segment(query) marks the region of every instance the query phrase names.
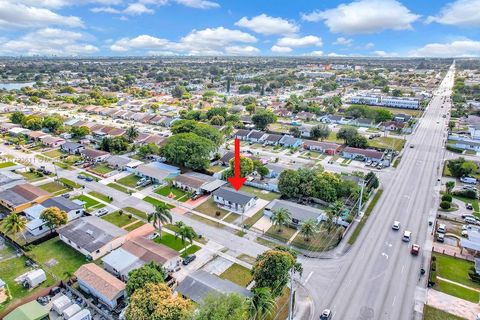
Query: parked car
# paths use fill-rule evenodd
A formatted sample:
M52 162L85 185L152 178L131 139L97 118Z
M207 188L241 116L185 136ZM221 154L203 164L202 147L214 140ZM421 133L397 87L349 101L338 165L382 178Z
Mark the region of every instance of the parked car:
M332 313L330 309L327 309L323 310L322 314L321 314L319 319L322 320L328 320L332 319Z
M392 225L392 229L398 231L400 228L400 222L398 221L394 221Z
M478 224L477 220L475 218L467 216L467 217L464 218L465 223L470 224L476 224L474 225Z
M78 179L82 179L82 180L86 178L84 175L79 174L77 177Z
M193 254L191 255L190 255L183 259L182 264L186 266L187 265L194 261L196 258L197 257Z
M445 224L439 224L438 229L437 227L437 232L440 233L446 233L446 229L447 229Z
M420 246L416 244L413 244L410 251L412 255L418 255L420 250Z
M102 216L107 214L108 212L108 210L104 208L100 209L94 214L97 216Z
M89 176L86 176L85 179L87 182L91 182L95 180L91 177Z
M464 176L460 178L460 180L462 183L471 184L475 184L477 183L477 179L472 177Z
M61 196L68 199L69 197L70 199L70 194L68 193L64 193L66 194L62 194Z
M436 237L437 242L439 242L443 243L445 238L445 235L442 233L438 233L437 232Z
M466 209L471 210L473 210L473 205L470 203L466 203L465 207L466 205Z
M405 230L402 238L402 241L407 242L409 242L411 238L411 234L412 234L410 231L406 230L406 232Z

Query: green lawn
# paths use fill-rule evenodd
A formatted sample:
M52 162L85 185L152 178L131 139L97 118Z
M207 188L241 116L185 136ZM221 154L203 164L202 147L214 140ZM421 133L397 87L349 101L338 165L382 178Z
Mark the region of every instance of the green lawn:
M67 279L66 273L73 273L83 264L87 263L86 257L66 244L57 237L54 238L35 246L28 254L36 261L56 275L60 279Z
M218 219L222 219L228 212L229 211L220 208L216 205L212 197L211 197L203 203L196 207L195 210L202 213ZM220 212L219 216L216 215L216 212Z
M11 161L6 161L8 162L1 162L0 164L0 168L5 168L13 166L16 166L17 164Z
M43 175L41 176L36 173L37 172L32 172L28 171L26 172L16 172L18 173L24 177L24 178L30 182L33 182L41 180L46 178L47 177Z
M166 205L169 209L176 207L174 206L166 203L162 201L157 199L150 196L146 196L143 200L155 206L159 206Z
M253 277L249 269L241 265L234 263L226 270L220 275L220 278L224 279L229 280L241 286L242 287L247 287L249 283L253 280Z
M144 212L132 207L124 207L123 210L131 213L141 218L146 219L148 218L147 214Z
M50 286L54 284L55 282L51 276L47 273L47 280L39 286L31 291L25 287L20 283L15 282L15 278L33 269L29 268L25 266L25 262L27 259L23 256L0 262L0 271L1 279L7 284L11 294L12 300L0 304L0 310L2 310L9 304L36 292L37 291Z
M80 174L84 176L86 176L91 177L94 181L98 182L100 179L96 176L91 174L84 171L83 170Z
M113 212L108 214L102 217L101 218L121 228L133 222L138 221L138 220L133 217L129 218L129 213L124 212L120 215L120 211L115 211Z
M88 209L98 209L104 207L105 205L85 195L81 195L72 199L77 199L82 201L85 202L85 208Z
M297 230L289 227L283 227L281 228L281 232L277 231L279 230L278 226L271 226L267 232L265 233L270 237L281 241L286 242L294 235Z
M90 191L88 194L107 203L111 203L112 201L109 197L101 193L94 191Z
M181 256L184 257L195 253L201 249L202 248L194 244L192 244L184 251L183 251Z
M453 195L452 196L452 197L461 201L465 203L471 203L473 208L474 213L475 215L479 215L480 213L479 201L476 199L472 199L459 196Z
M108 186L119 191L123 192L128 194L130 191L130 190L121 185L120 185L116 183L110 183L106 185Z
M279 193L271 192L255 188L250 186L245 186L245 185L239 190L241 191L249 193L254 195L261 199L272 201L272 200L280 198L281 195Z
M109 167L105 164L101 163L97 163L89 168L89 170L90 170L97 174L102 175L106 174L115 170Z
M423 315L423 320L467 320L463 318L462 318L432 307L427 305L424 306Z
M155 194L156 193L163 196L168 197L172 194L174 199L183 202L187 201L189 198L188 193L180 189L170 186L166 186L162 187L155 190Z
M83 187L79 184L78 184L75 182L66 178L62 178L64 177L60 178L59 177L59 181L65 185L66 185L74 189L79 189L77 188Z
M462 287L454 284L443 281L437 278L434 288L435 289L444 293L463 299L474 303L478 303L480 297L479 292Z
M401 151L403 148L405 144L405 140L391 137L383 137L383 136L368 141L368 145L371 147L375 148L392 149L397 151Z
M480 284L471 281L468 275L470 268L474 266L474 263L469 261L449 256L436 253L432 253L436 258L436 267L437 276L474 288L480 289Z
M65 186L58 182L54 181L44 184L40 185L39 188L56 195L63 193L68 191L68 190Z
M127 176L117 180L116 182L131 188L136 188L137 185L136 184L141 178L135 175L135 174L131 174Z
M53 163L53 164L60 168L67 170L72 170L73 168L68 164L64 162L58 161L54 162Z
M130 232L144 225L145 225L145 223L141 221L137 220L136 222L132 224L127 227L123 228L127 231Z
M163 244L163 245L167 246L176 251L181 251L184 247L180 238L175 238L175 236L171 234L163 232L162 233L162 237L157 237L153 240L157 243ZM190 244L187 240L186 245Z
M63 153L58 149L53 149L55 150L51 150L43 153L43 155L44 155L50 158L57 158L63 155Z
M322 227L318 233L308 241L305 240L303 235L299 233L294 239L291 243L294 246L301 249L312 251L326 251L335 247L340 239L341 235L344 230L344 227L338 227L329 233L328 233L326 229Z

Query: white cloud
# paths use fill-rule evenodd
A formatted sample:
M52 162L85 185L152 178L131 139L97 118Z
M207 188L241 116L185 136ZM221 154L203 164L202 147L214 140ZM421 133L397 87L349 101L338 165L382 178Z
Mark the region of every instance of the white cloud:
M122 3L122 0L16 0L15 2L18 4L23 4L31 6L41 7L45 8L56 9L69 6L80 5L90 4L111 5L116 5Z
M365 43L364 49L368 49L366 50L373 48L375 46L374 43L370 42L366 44Z
M293 49L289 47L279 46L275 45L271 47L271 51L277 53L289 53L293 51Z
M124 15L125 14L134 15L139 15L147 13L148 14L153 14L154 12L154 10L148 8L142 3L138 3L140 2L136 3L133 3L129 4L125 10L123 10Z
M221 6L217 3L212 1L202 0L176 0L176 2L182 5L189 7L203 9L217 8Z
M4 0L0 0L0 28L24 28L45 27L51 25L55 25L73 27L83 27L83 23L80 18L73 16L62 16L48 9L31 6Z
M341 54L337 54L339 53L330 52L332 53L328 53L327 56L330 57L344 57L347 55Z
M394 52L388 52L381 50L375 50L377 51L373 51L372 54L379 57L393 57L398 56L398 54Z
M208 28L201 30L194 30L176 42L165 39L158 38L148 35L141 35L134 38L124 38L117 41L110 46L110 50L118 52L127 52L133 50L168 51L184 54L197 55L208 55L235 54L255 54L259 52L257 48L250 46L239 46L238 43L254 43L258 40L253 36L247 33L237 30L233 30L222 27L216 28Z
M250 55L255 55L259 54L260 50L258 48L251 46L230 46L225 48L225 53L229 55L239 56Z
M277 42L277 46L288 47L299 47L318 46L322 46L322 39L319 37L311 35L307 35L309 36L299 37L286 37L280 38Z
M258 33L266 35L276 35L274 34L284 35L293 34L299 31L299 27L295 24L287 20L277 17L272 17L265 14L262 14L249 19L245 16L235 23L236 27L237 26L243 27Z
M375 33L386 29L401 30L412 29L411 23L419 19L419 15L411 13L409 9L399 2L395 0L359 0L346 4L341 4L335 8L322 11L315 11L311 13L302 15L302 20L313 22L324 21L331 32L336 33L356 34L367 33Z
M448 43L432 43L428 44L421 48L415 50L411 52L412 56L439 57L476 57L480 56L480 41L476 41L468 39L463 40L459 40Z
M324 55L323 51L317 50L318 51L313 51L306 54L308 56L322 56Z
M100 50L95 46L84 42L84 41L87 36L82 33L52 28L45 28L27 34L15 40L6 40L0 47L0 54L5 55L23 55L30 56L34 55L49 56L80 56L94 54Z
M448 25L478 26L480 26L480 0L459 0L449 3L443 8L441 10L439 14L435 16L431 16L426 19L426 23L435 22Z
M342 37L338 37L334 43L332 44L346 46L351 46L353 41L353 39Z
M121 14L122 12L123 11L110 7L95 7L90 9L90 11L94 13L106 13L117 14Z

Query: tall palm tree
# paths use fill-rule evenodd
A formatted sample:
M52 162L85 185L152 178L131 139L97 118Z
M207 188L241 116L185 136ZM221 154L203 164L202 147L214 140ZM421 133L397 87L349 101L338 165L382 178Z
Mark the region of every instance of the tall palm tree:
M271 291L267 288L255 288L253 291L253 295L250 301L250 308L249 308L251 319L264 319L268 316L272 314L276 307L275 300L271 293Z
M155 211L150 214L147 219L148 221L153 223L153 226L159 230L160 239L161 239L162 233L162 225L166 223L172 223L172 217L171 213L169 209L166 205L158 205L155 207Z
M277 233L278 232L282 232L282 227L287 225L290 221L291 219L291 214L288 210L284 208L281 208L274 211L271 217L271 221L273 222L273 225L278 227Z
M125 134L126 137L129 142L132 142L138 137L139 133L139 132L136 126L131 126L127 128Z
M329 232L333 229L335 220L339 217L344 207L344 203L341 201L336 201L330 205L327 209L326 211L327 217L327 229Z
M313 237L318 231L318 222L314 219L306 219L301 225L300 229L300 233L303 235L306 242L310 241L311 237Z
M186 246L187 240L192 244L194 239L197 235L192 227L186 225L182 222L177 222L179 223L176 223L177 230L175 233L175 237L176 239L180 237L181 240L183 245L183 252L185 253Z
M9 234L13 236L18 233L21 233L24 239L26 240L26 238L24 232L26 228L27 221L25 217L20 216L16 213L12 213L4 219L1 224L0 228L5 234Z

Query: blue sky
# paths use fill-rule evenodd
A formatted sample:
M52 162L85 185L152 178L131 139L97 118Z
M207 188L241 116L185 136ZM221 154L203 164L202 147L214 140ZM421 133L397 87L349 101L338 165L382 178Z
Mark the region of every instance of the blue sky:
M480 0L438 0L434 1L394 0L323 1L291 0L87 0L0 0L0 55L83 56L181 55L263 55L270 56L301 55L324 56L480 56Z

